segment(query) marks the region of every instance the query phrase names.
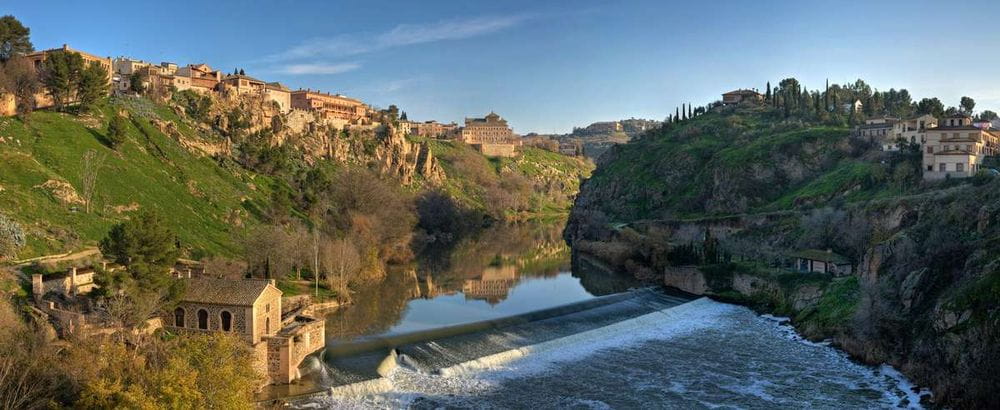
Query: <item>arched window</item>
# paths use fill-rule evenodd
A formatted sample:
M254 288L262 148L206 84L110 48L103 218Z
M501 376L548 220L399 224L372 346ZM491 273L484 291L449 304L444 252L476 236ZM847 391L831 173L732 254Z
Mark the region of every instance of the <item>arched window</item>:
M265 328L264 333L265 335L270 334L270 321L269 317L265 319Z
M208 329L208 312L203 309L199 309L197 313L198 325L198 329Z
M232 314L227 311L222 311L220 314L221 327L223 331L231 331L232 327Z
M185 327L185 311L182 307L177 307L174 312L175 326L180 327Z

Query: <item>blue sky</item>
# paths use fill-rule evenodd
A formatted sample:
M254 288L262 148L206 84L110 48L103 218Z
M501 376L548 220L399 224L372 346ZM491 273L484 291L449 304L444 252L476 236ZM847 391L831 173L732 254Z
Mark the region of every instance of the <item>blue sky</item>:
M877 89L906 88L917 98L935 96L954 106L963 94L975 98L978 109L1000 110L999 69L1000 1L943 2L939 1L547 1L308 1L302 0L188 1L152 2L140 1L0 0L0 14L13 14L31 28L35 48L52 48L68 42L72 47L101 55L125 55L154 62L205 63L224 71L242 68L257 78L358 97L377 106L399 105L414 120L458 121L493 110L507 118L517 132L568 132L572 127L596 121L633 117L661 119L681 103L703 104L718 99L721 92L743 87L764 88L765 83L794 75L809 89L821 87L826 78L841 84L861 77Z

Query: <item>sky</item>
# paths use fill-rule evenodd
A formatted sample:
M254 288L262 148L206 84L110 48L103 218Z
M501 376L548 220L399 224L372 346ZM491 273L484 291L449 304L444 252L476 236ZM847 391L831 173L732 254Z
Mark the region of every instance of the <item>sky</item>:
M1000 1L811 1L720 0L704 1L523 1L476 1L232 0L148 2L144 1L0 0L0 15L12 14L28 26L36 49L58 48L66 42L73 48L104 56L127 56L152 62L205 63L226 73L238 68L259 79L356 97L380 108L396 103L413 120L457 121L494 111L506 118L517 133L564 133L596 121L635 118L662 119L682 103L703 105L719 99L721 93L738 88L763 88L791 76L810 89L822 87L826 80L841 84L861 78L877 90L907 88L915 98L938 97L948 106L956 106L964 94L977 100L977 109L1000 111L1000 52Z

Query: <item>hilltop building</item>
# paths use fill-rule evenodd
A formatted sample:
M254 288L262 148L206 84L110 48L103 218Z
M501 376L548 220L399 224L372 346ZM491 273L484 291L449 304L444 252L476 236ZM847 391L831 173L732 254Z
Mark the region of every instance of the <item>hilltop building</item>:
M266 83L264 92L267 99L277 104L281 113L287 113L292 110L291 97L291 91L285 86L278 82Z
M722 103L725 105L736 105L742 102L747 101L758 103L763 102L764 96L755 90L749 89L738 89L722 94Z
M34 66L36 70L40 70L42 63L50 53L57 51L63 51L80 54L85 64L96 63L106 71L108 84L112 85L113 70L111 57L101 57L93 54L70 48L66 43L60 48L50 49L29 54L25 56ZM43 91L35 95L35 108L47 108L53 106L54 102L49 94Z
M990 122L981 122L974 124L970 116L963 114L954 114L941 120L937 126L926 129L922 148L923 154L923 176L925 180L935 180L947 178L961 178L975 175L980 169L984 159L988 156L994 156L1000 153L1000 132L993 131Z
M409 123L409 134L414 135L431 138L446 138L453 135L458 128L458 126L454 122L447 124L442 123L432 120L421 123L417 122Z
M291 106L296 109L308 110L318 113L323 120L340 125L353 124L365 124L370 122L373 111L369 106L358 100L337 94L322 93L317 91L300 89L291 92Z
M222 79L222 72L214 70L206 64L190 64L177 69L174 77L181 77L189 79L189 84L187 89L197 92L205 94L215 91Z
M486 156L497 157L511 157L516 156L516 148L521 145L520 138L514 136L513 132L505 120L495 113L493 112L482 118L466 118L459 139L464 142L471 145Z
M322 348L325 344L325 327L323 321L305 316L282 317L281 297L283 292L275 286L274 280L247 279L237 280L202 278L183 278L187 282L185 292L177 306L163 321L165 327L176 331L199 332L232 332L253 347L259 371L266 375L271 383L290 383L299 377L298 367L306 356Z
M845 113L857 113L861 112L863 108L863 103L857 98L854 102L850 103L846 103L842 105L842 108Z

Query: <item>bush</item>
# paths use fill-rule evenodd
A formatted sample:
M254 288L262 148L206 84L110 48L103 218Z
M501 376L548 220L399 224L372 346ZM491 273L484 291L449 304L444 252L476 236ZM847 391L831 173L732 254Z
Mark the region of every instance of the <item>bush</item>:
M123 143L125 142L127 129L127 122L124 116L119 114L115 114L109 123L107 136L108 142L111 148L115 149Z

